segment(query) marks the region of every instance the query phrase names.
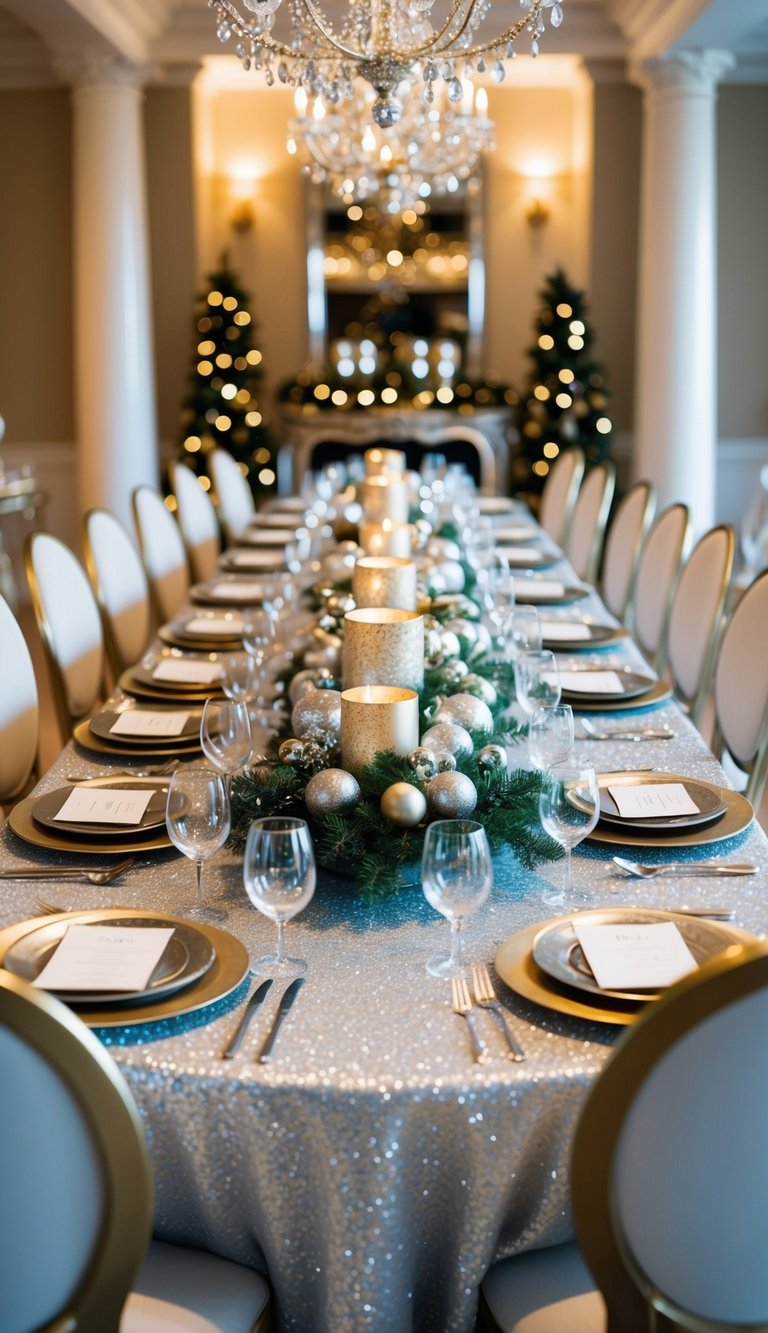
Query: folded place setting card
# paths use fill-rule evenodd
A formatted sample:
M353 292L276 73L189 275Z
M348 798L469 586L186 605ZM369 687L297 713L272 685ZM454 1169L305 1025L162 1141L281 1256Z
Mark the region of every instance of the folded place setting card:
M670 782L666 783L649 783L645 784L629 785L609 785L607 789L618 810L620 816L627 819L673 817L700 814L700 809L693 800L683 783Z
M189 711L157 711L138 709L125 709L110 728L111 734L157 737L174 737L182 734L190 716Z
M561 669L559 673L560 682L562 689L572 692L595 694L619 695L624 693L624 685L621 674L615 671L607 670L575 670Z
M228 636L233 637L241 634L243 626L242 615L238 615L211 617L201 616L191 618L184 624L183 629L185 633Z
M565 592L565 586L562 581L541 579L515 579L515 594L518 601L522 602L540 600L545 597L550 598L562 597Z
M200 684L210 684L221 679L222 673L222 668L220 664L207 662L192 662L175 658L164 658L154 670L152 674L154 679L168 682Z
M65 822L104 824L140 825L154 793L152 789L142 790L123 790L75 786L53 819Z
M540 621L541 637L546 640L555 641L588 640L592 637L589 625L581 622L557 621Z
M36 978L36 984L45 989L60 991L114 991L139 992L145 989L174 932L173 927L132 927L96 925L70 925L52 956Z
M597 983L603 990L656 990L670 985L689 973L697 970L698 965L674 922L639 924L581 924L576 919L572 923L574 932Z
M210 588L210 592L214 597L229 598L234 600L253 601L259 601L263 598L265 591L265 584L253 582L242 582L240 583L216 583Z

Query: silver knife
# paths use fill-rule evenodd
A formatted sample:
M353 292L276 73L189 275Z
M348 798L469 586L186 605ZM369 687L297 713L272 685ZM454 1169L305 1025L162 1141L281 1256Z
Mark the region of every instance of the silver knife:
M244 1013L222 1057L226 1059L233 1058L239 1047L245 1032L252 1018L263 1002L272 984L272 979L268 978L259 985L248 1000Z
M271 1052L283 1020L291 1008L305 979L300 977L290 982L282 995L270 1029L257 1058L259 1062L268 1062L271 1058Z

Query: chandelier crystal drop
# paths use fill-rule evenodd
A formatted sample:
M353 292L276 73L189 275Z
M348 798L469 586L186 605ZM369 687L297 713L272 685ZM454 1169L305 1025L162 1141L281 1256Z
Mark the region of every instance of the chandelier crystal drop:
M318 97L310 113L306 91L299 87L295 93L296 117L289 125L288 151L298 157L305 173L316 183L324 182L347 204L374 199L384 211L395 213L433 195L452 194L475 173L480 154L493 148L493 123L487 117L487 93L465 81L461 104L454 105L443 88L430 105L409 97L413 78L396 88L405 108L398 126L382 129L369 123L373 94L358 83L354 99L329 112Z
M513 23L482 34L477 30L492 11L490 0L447 0L447 13L433 15L436 0L346 0L346 9L336 28L316 0L240 0L248 16L244 17L232 0L208 0L216 15L216 33L222 44L234 40L234 51L245 67L263 71L268 86L277 82L300 87L332 108L354 96L355 79L361 79L376 91L370 113L374 123L384 130L398 123L404 108L398 89L407 82L411 97L420 82L426 103L434 101L436 84L444 83L449 101L458 104L464 96L463 80L490 67L490 78L497 83L504 79L505 61L515 56L514 42L524 32L529 35L531 53L535 56L545 27L544 10L549 10L551 26L558 27L564 18L561 0L521 0L521 14Z

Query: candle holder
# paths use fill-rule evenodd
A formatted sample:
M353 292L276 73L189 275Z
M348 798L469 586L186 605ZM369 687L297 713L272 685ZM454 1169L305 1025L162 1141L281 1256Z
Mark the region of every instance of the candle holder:
M406 457L404 452L396 450L375 447L365 451L364 456L365 476L380 475L386 473L404 473L406 469Z
M344 618L344 638L342 652L342 680L344 689L365 685L388 685L417 690L423 686L424 672L424 627L423 616L414 611L392 608L359 608L346 614Z
M352 593L358 608L393 608L414 611L417 603L416 566L413 561L392 556L365 556L356 561L352 576Z
M342 764L346 770L358 770L373 761L378 753L390 750L404 757L419 745L419 711L417 694L410 689L381 685L366 685L343 690L341 698L341 742Z
M368 521L381 523L387 518L393 523L407 523L409 512L409 487L407 478L399 473L384 473L365 477L362 484L362 504L365 516Z
M412 536L410 524L404 523L394 523L386 518L382 523L364 522L359 525L359 544L368 556L394 556L406 559L410 557L412 548Z

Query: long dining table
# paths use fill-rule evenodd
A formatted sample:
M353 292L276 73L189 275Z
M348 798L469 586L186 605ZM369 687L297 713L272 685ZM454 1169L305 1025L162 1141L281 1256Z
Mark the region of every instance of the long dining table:
M255 983L250 975L210 1007L161 1019L95 1028L131 1088L145 1125L156 1190L156 1236L210 1250L266 1273L274 1291L279 1329L299 1333L469 1333L474 1323L479 1283L492 1261L532 1248L554 1245L573 1236L569 1196L569 1154L579 1110L623 1028L533 1001L496 978L496 987L526 1059L513 1063L491 1014L476 1015L492 1058L485 1064L473 1063L464 1022L452 1012L448 982L428 975L424 962L447 943L448 924L429 907L417 882L382 902L355 895L352 881L321 873L313 901L287 928L291 950L309 960L307 980L282 1029L272 1062L258 1064L254 1055L279 1002L275 985L233 1060L222 1056ZM735 835L712 845L623 851L637 860L754 862L758 873L734 879L670 874L647 880L628 877L611 860L621 846L588 840L574 852L574 900L554 909L547 901L560 883L560 861L525 871L511 853L496 854L492 898L466 925L468 953L491 964L503 942L554 916L592 907L733 908L735 925L757 936L768 928L768 839L754 821ZM671 730L671 738L642 741L577 739L578 754L601 770L631 771L641 765L728 785L721 767L673 697L665 697L652 707L582 713L606 732L628 721ZM69 907L151 909L183 918L194 896L194 868L171 850L138 855L132 869L108 887L71 881L45 885L46 895ZM240 939L253 958L271 949L274 927L250 905L242 885L242 856L226 849L204 867L209 921ZM39 785L37 795L61 787L73 772L106 774L126 764L70 743ZM6 824L0 839L0 872L66 862L67 856L27 844ZM561 665L645 666L629 636L602 647L558 654ZM31 877L2 883L0 927L34 915L42 885ZM593 589L581 599L548 609L548 617L612 622ZM547 574L570 585L578 582L562 558Z

